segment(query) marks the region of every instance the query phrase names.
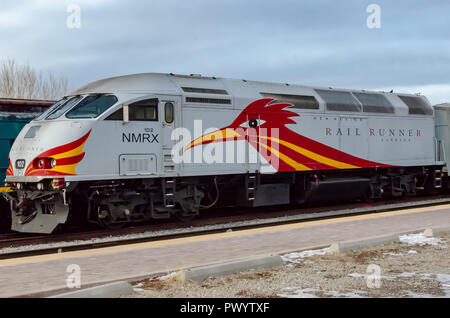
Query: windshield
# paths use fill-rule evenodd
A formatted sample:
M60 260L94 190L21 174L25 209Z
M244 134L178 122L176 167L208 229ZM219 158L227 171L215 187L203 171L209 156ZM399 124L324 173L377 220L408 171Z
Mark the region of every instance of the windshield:
M57 108L58 108L67 101L67 98L64 98L58 101L50 107L44 112L38 116L34 119L32 120L38 121L44 119L48 114L52 112Z
M66 118L96 118L101 114L108 109L118 101L114 95L89 95L76 106L66 114Z
M55 119L58 118L80 101L83 97L81 96L76 96L71 98L70 98L64 103L63 103L54 109L46 118L47 120L51 119Z

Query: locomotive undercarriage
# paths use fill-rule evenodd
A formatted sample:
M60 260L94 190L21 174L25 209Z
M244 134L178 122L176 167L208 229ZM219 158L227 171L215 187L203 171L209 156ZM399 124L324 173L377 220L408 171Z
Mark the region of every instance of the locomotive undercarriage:
M143 179L126 182L115 183L115 182L92 185L88 185L84 193L88 193L87 198L87 221L91 223L96 223L105 227L114 228L120 227L128 223L147 221L153 219L160 219L169 218L173 216L181 218L188 218L197 216L199 214L200 202L204 195L202 191L194 184L184 182L176 184L174 179Z
M288 172L265 175L261 174L250 174L192 177L141 179L114 181L81 182L68 184L62 189L37 190L35 184L24 184L9 196L12 214L12 229L19 232L52 233L59 224L69 223L76 218L110 228L118 228L130 223L175 217L184 220L191 220L203 210L214 207L237 206L247 206L251 207L287 204L300 204L313 201L326 201L356 199L370 200L403 196L410 196L437 191L441 188L441 166L425 167L391 168L348 170L334 170L307 172Z
M17 190L14 197L10 196L9 200L11 212L11 229L15 231L37 233L51 233L60 224L66 223L69 213L69 205L66 199L66 191L37 191Z

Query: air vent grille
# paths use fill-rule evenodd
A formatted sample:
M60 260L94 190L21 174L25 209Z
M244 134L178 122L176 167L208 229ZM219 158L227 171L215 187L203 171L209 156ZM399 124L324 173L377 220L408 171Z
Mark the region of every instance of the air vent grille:
M182 90L185 92L196 93L213 94L228 95L228 93L226 90L220 89L203 88L189 87L182 87Z
M186 102L189 103L193 103L212 104L225 104L230 105L232 100L228 99L208 98L196 97L186 97Z

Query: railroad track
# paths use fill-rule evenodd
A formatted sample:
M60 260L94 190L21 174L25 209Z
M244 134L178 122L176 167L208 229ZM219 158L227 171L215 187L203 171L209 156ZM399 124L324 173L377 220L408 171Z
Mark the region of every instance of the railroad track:
M46 237L47 236L39 235L33 235L27 234L29 235L24 235L21 233L8 233L4 234L0 234L0 247L8 244L12 244L15 242L20 242L18 243L26 242L28 241L33 242L40 239L45 239Z
M370 204L364 203L343 204L330 206L319 206L303 208L286 208L274 207L255 210L250 209L234 209L230 215L230 209L217 210L213 216L204 216L190 223L170 222L160 222L156 224L129 227L118 230L96 230L80 232L63 233L51 235L38 235L15 233L0 234L0 259L5 259L45 254L60 253L72 251L154 241L175 238L228 231L235 231L272 225L279 225L320 219L394 210L405 208L429 206L450 203L450 196L438 195L440 196L414 197L407 200L381 201Z

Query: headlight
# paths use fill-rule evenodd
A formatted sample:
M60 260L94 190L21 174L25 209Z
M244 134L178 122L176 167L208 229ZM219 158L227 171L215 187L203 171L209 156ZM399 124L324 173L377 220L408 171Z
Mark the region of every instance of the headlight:
M50 185L51 185L52 188L56 190L61 189L63 189L65 186L65 182L64 178L56 178L52 180Z
M57 164L57 160L53 158L50 158L46 157L44 158L38 158L34 159L33 164L34 169L50 169L54 168Z

